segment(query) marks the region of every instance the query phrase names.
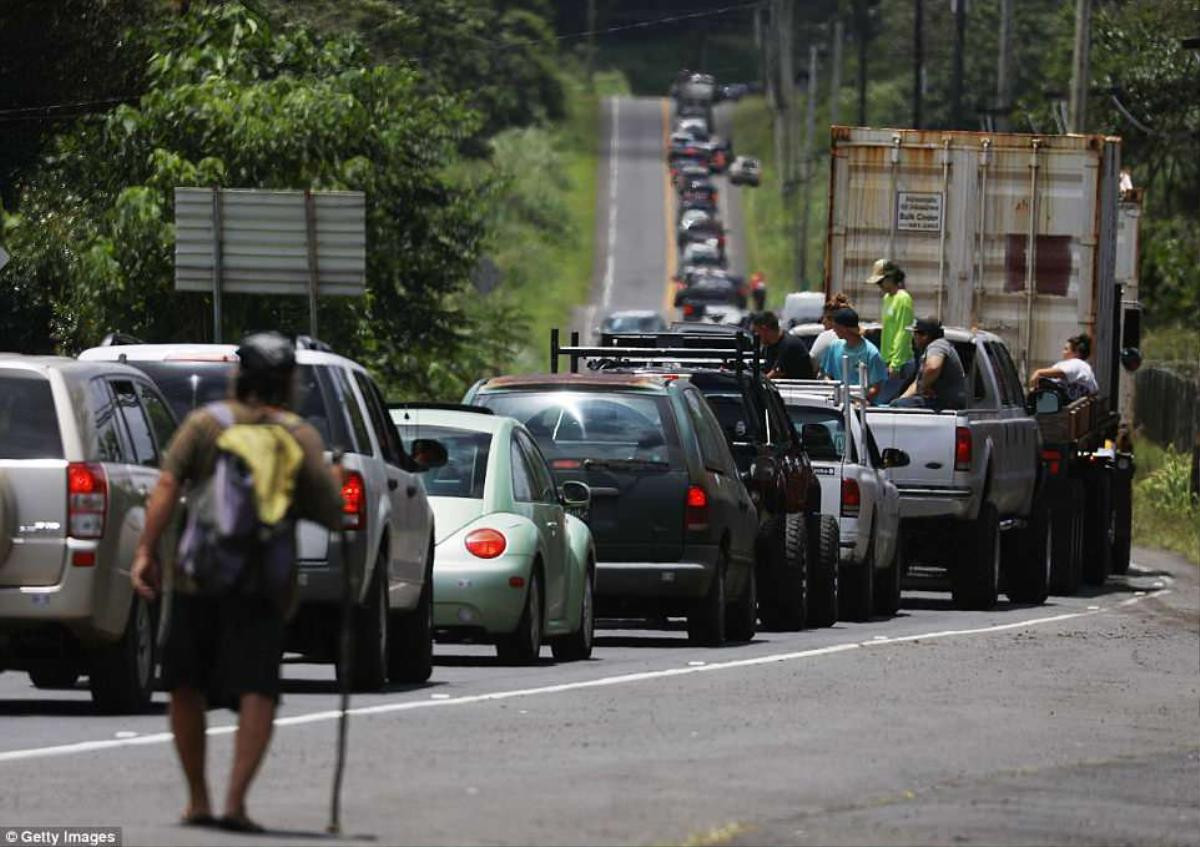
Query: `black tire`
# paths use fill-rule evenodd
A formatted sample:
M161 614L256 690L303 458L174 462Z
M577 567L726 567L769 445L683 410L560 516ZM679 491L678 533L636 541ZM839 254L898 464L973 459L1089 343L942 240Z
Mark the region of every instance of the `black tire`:
M586 573L581 598L580 627L576 632L556 639L551 644L552 653L556 661L582 661L590 658L593 649L595 617L594 612L594 570L589 566Z
M1131 560L1132 484L1132 469L1114 471L1112 490L1112 507L1114 515L1114 540L1112 548L1111 573L1117 575L1127 574ZM1133 461L1122 456L1121 461Z
M73 662L57 661L40 664L28 670L28 674L33 685L40 689L69 689L74 687L80 675L79 669Z
M955 608L967 610L991 610L997 603L1000 561L1000 536L998 512L992 503L986 502L981 506L977 519L963 526L960 545L965 554L956 562L951 574L952 597Z
M892 559L887 568L880 574L875 589L875 614L886 617L891 617L897 614L900 608L902 591L901 586L904 574L905 562L904 556L905 542L901 527L898 532Z
M1083 581L1090 586L1102 586L1112 571L1113 548L1115 539L1115 518L1112 507L1112 470L1102 467L1094 469L1087 487L1083 559Z
M89 683L93 702L99 711L111 714L142 712L149 706L153 691L156 663L156 645L154 615L150 605L141 597L133 595L126 625L121 637L116 643L92 651L90 657Z
M761 584L766 587L765 596L760 596L760 611L765 629L779 631L798 631L805 626L808 603L807 592L808 585L807 560L809 545L807 525L802 515L772 517L765 525L761 540L759 573L766 577Z
M365 603L354 607L352 615L353 659L352 663L351 688L357 692L379 692L387 682L388 656L390 643L389 622L388 580L386 576L387 562L386 554L382 550L377 559ZM336 670L339 678L342 670L339 666Z
M875 555L874 536L872 535L866 554L864 562L856 565L840 564L839 605L839 617L844 620L859 622L869 622L875 609Z
M727 556L723 549L717 561L707 593L692 606L687 618L687 629L689 642L696 646L721 647L726 641L726 584Z
M388 658L388 677L390 681L401 683L421 683L427 681L432 674L433 660L433 547L432 540L428 548L424 583L417 607L410 612L393 615L390 622Z
M740 597L727 605L727 636L730 641L739 642L749 642L754 639L757 629L757 585L756 568L752 566L747 569L746 583Z
M535 568L531 575L522 614L515 631L498 639L496 646L498 657L503 663L513 665L527 665L535 663L539 657L542 643L543 621L544 614L540 573Z
M1006 557L1004 569L1007 596L1014 603L1044 604L1048 596L1054 548L1054 528L1049 511L1039 499L1035 503L1027 526L1020 530L1011 532L1011 543L1005 546Z
M1063 596L1072 596L1078 592L1082 581L1082 510L1080 506L1084 497L1082 485L1078 480L1068 483L1064 506L1052 511L1053 560L1051 564L1050 593Z
M808 625L815 627L831 626L837 621L839 591L838 578L838 569L840 533L837 519L828 515L819 515L812 518L816 527L816 532L811 525L809 529L810 549L808 559Z

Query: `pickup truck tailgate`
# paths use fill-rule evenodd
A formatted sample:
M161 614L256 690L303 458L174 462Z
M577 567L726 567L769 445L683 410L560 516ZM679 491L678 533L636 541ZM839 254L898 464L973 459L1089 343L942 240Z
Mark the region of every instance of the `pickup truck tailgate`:
M902 491L906 488L950 488L954 485L955 445L955 434L958 418L954 412L936 412L925 409L873 409L868 412L869 424L880 450L894 447L908 454L910 461L907 466L888 469L888 476Z

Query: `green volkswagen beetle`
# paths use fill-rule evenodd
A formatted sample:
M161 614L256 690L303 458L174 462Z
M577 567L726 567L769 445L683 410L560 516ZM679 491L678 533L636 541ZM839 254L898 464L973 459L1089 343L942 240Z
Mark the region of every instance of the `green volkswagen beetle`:
M581 660L591 656L594 633L593 593L595 553L590 528L567 510L586 510L591 496L586 484L566 483L559 490L536 443L521 423L482 408L403 405L394 406L390 412L406 444L417 446L422 439L435 439L446 448L447 462L421 476L434 514L436 544L433 577L433 626L440 636L470 637L494 641L501 661L525 664L537 660L542 644L548 641L557 660Z

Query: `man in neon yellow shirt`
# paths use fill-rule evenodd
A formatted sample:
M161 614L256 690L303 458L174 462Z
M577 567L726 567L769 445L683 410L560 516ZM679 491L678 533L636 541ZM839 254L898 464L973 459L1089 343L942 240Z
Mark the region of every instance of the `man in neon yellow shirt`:
M886 403L900 394L915 375L916 363L914 358L911 327L914 314L912 297L904 287L905 273L898 265L888 259L879 259L874 264L869 282L878 285L883 292L882 307L882 330L880 352L888 371L888 378L879 393L877 402Z

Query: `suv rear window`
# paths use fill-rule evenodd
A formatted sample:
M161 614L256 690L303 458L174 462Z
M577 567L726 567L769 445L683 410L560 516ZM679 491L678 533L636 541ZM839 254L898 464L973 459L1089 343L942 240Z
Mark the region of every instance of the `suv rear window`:
M480 394L474 402L493 408L496 413L513 417L525 425L552 466L558 458L626 460L664 464L674 469L683 468L683 460L669 402L666 397L643 394L594 391L530 391Z
M428 496L481 499L483 494L492 437L489 433L446 427L424 426L403 426L398 428L401 437L410 443L415 439L434 439L443 444L447 453L447 460L444 466L427 470L422 477Z
M49 380L41 375L16 371L2 371L0 375L0 459L60 459L65 456Z

